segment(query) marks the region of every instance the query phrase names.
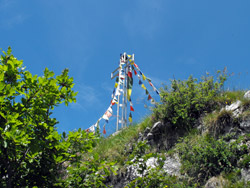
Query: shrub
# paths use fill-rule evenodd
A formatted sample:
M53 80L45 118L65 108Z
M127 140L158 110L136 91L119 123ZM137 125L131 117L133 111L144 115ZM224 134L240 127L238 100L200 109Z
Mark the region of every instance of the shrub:
M199 81L191 76L187 80L183 81L177 80L172 80L170 89L166 86L161 92L161 103L153 110L156 121L159 120L172 123L175 127L187 129L190 129L199 116L206 111L210 111L214 109L214 97L218 96L225 81L227 76L223 72L218 74L216 81L213 76L208 76L204 77Z
M195 178L197 182L204 183L210 177L219 175L222 172L230 172L237 167L237 162L240 157L245 153L245 148L238 147L238 142L228 143L221 139L216 141L213 137L207 136L203 137L199 137L194 144L191 144L187 137L182 144L178 144L178 148L183 166L182 167L182 171L186 173L191 177Z

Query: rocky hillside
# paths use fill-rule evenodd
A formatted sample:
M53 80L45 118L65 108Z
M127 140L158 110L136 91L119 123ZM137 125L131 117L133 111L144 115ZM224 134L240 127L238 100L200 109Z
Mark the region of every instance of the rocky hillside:
M103 181L105 186L118 188L127 187L222 187L250 187L250 107L250 91L246 92L242 91L222 91L220 83L210 79L198 81L191 77L186 81L173 81L172 85L170 90L163 90L161 94L162 100L160 104L154 109L152 115L139 124L127 128L121 131L117 134L101 140L97 145L92 153L87 157L92 157L97 154L106 162L111 164L112 173L106 176Z

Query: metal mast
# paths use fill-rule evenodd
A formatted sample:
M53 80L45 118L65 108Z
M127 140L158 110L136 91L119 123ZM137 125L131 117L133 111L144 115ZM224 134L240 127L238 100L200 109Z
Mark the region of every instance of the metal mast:
M127 55L125 51L120 57L119 67L114 70L111 74L111 79L116 78L114 77L119 77L119 83L117 89L119 94L118 94L117 114L116 131L120 130L118 129L120 128L118 127L123 128L127 126L127 82L128 68L130 64L131 64ZM132 63L134 60L134 53L131 57Z

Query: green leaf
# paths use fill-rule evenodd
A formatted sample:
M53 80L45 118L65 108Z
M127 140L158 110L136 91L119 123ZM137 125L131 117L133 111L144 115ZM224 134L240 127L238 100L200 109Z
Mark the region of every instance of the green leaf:
M11 47L8 47L7 54L8 56L11 55L12 50Z

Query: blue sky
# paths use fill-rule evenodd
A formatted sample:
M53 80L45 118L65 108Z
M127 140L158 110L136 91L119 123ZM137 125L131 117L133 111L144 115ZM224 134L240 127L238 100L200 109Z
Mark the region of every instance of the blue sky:
M87 128L96 122L103 114L109 105L115 81L110 79L110 74L118 65L120 52L135 53L135 61L146 76L150 77L157 87L161 87L161 83L169 84L169 80L173 78L180 79L186 79L191 74L198 78L207 72L215 73L218 69L222 70L226 65L229 73L235 72L234 76L229 78L228 87L235 89L249 89L250 47L250 0L235 1L231 0L209 1L193 0L189 1L181 0L107 0L74 0L70 1L62 0L0 0L0 46L4 51L10 45L16 58L24 60L24 64L31 73L41 75L46 66L59 75L64 68L69 68L70 74L75 79L75 91L79 92L76 103L67 107L61 106L55 109L54 115L60 122L58 126L59 131L68 131L80 128ZM140 88L135 77L135 82L132 97L135 109L133 119L138 122L150 112L144 105L150 106L145 97L144 91ZM115 118L112 119L106 127L109 132L114 131ZM158 101L160 98L152 94Z

